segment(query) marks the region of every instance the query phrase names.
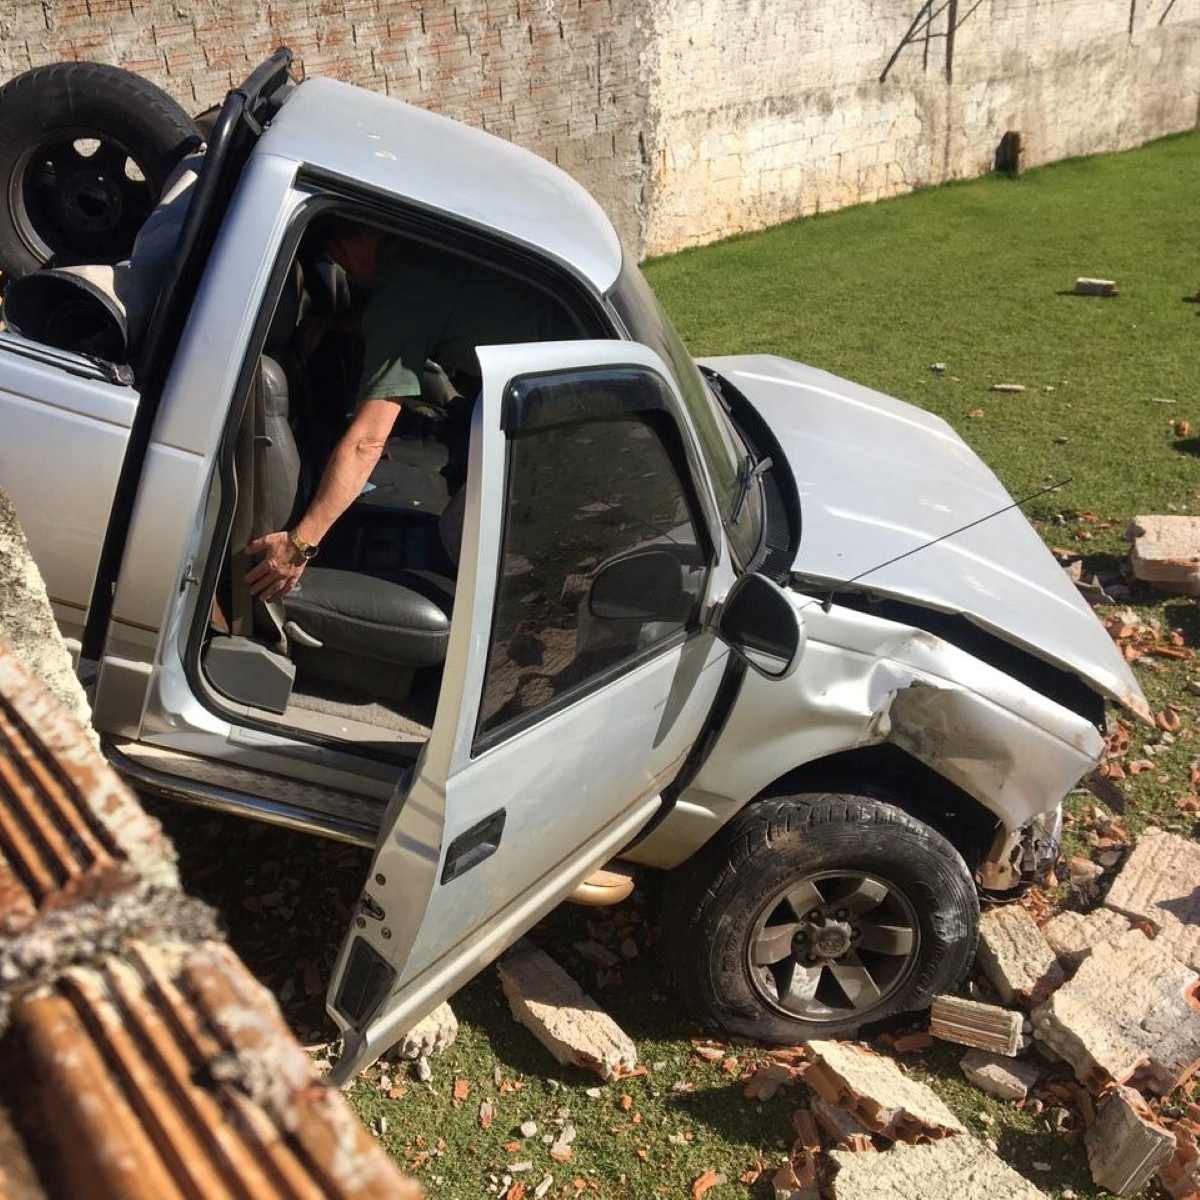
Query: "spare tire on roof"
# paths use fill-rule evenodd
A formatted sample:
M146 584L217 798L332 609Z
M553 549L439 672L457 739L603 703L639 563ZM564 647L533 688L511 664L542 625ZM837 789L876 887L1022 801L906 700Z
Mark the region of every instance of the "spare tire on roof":
M0 86L0 271L15 278L48 264L114 263L128 256L138 229L153 208L174 165L201 140L195 125L184 109L154 84L124 69L96 63L70 62L35 68Z

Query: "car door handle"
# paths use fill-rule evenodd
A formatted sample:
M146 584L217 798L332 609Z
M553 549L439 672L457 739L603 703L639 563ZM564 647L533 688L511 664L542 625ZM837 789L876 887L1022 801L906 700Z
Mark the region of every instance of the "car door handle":
M468 871L495 853L500 841L506 818L506 809L499 809L454 839L447 851L440 882L444 884Z

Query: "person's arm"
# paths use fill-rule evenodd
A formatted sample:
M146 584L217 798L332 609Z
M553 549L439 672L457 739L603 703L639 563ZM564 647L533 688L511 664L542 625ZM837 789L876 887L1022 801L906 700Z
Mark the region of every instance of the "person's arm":
M360 401L350 424L335 448L323 473L312 502L292 530L300 539L314 546L320 543L334 523L358 497L379 460L401 408L401 398L373 398ZM289 531L279 531L262 536L248 544L247 553L265 556L244 578L252 594L266 601L287 594L298 582L308 562L290 540Z

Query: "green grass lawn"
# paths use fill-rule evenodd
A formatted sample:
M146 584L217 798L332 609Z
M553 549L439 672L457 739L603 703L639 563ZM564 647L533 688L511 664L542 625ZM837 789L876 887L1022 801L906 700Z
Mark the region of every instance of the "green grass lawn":
M1181 300L1200 289L1195 198L1200 192L1199 134L1168 139L1132 153L1056 165L1014 179L988 178L804 221L649 263L648 276L696 354L766 352L797 358L917 403L948 418L1018 496L1070 475L1071 484L1033 504L1031 514L1051 544L1086 554L1089 566L1116 568L1128 519L1139 512L1197 511L1199 440L1175 423L1200 424L1196 367L1200 309ZM689 1040L702 1035L681 1013L660 963L653 882L616 911L563 910L535 935L633 1035L648 1073L613 1086L554 1063L510 1018L493 971L486 972L455 999L463 1032L422 1083L406 1064L378 1064L349 1088L350 1100L398 1161L416 1173L433 1197L531 1196L549 1174L546 1196L686 1198L709 1169L726 1175L709 1200L770 1196L769 1174L785 1160L800 1087L762 1103L744 1098L742 1075L762 1052L743 1046L724 1046L713 1061ZM994 1136L1001 1152L1051 1195L1096 1196L1080 1144L1051 1131L1045 1117L985 1098L961 1080L958 1048L944 1045L908 1059L980 1136ZM1173 802L1194 791L1187 779L1196 744L1183 733L1157 756L1155 769L1130 781L1132 830L1151 818L1185 832L1195 821ZM1186 686L1195 674L1189 661L1150 658L1136 667L1156 709L1172 704L1189 731L1199 700ZM277 831L260 832L256 860L340 887L319 846ZM1135 590L1128 602L1138 616L1180 631L1187 646L1200 640L1196 602ZM1067 295L1080 275L1114 278L1121 289L1115 300ZM289 954L268 946L267 976L295 992L301 979ZM574 948L590 941L625 950L618 970L600 971ZM344 912L368 862L358 851L342 850ZM333 917L324 893L293 920L307 934ZM568 1160L554 1160L549 1147L568 1123L578 1131ZM1157 734L1137 729L1129 758L1141 758ZM997 381L1025 384L1021 396L989 392ZM320 1032L319 994L313 989L314 1031Z

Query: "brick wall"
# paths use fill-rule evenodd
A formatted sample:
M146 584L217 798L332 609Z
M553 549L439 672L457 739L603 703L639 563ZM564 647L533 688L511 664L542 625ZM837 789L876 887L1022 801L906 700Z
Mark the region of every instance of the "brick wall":
M243 0L0 0L0 78L61 58L91 58L141 71L194 111L213 103L281 41L296 50L302 74L327 74L386 92L498 133L556 161L596 194L635 251L659 253L787 219L987 171L1005 130L1022 132L1028 164L1134 145L1164 133L1194 127L1200 115L1200 0L845 0L291 0L267 4Z
M218 102L280 43L295 50L300 74L327 75L379 90L489 130L524 145L570 171L598 196L631 245L641 243L643 166L638 149L638 113L644 108L644 91L638 81L642 24L635 15L642 0L459 0L455 3L412 0L97 0L0 0L0 80L34 66L63 59L89 59L119 65L146 75L194 112Z

